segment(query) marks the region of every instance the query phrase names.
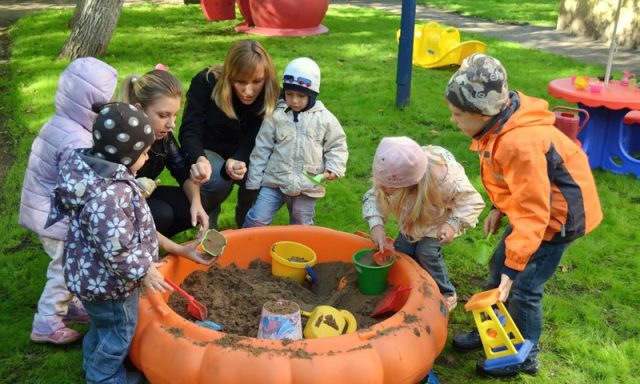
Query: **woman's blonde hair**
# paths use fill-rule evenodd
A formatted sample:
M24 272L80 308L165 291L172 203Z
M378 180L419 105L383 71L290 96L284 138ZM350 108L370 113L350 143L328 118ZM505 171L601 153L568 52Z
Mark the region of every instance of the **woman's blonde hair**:
M119 95L119 100L130 104L134 104L138 103L145 109L156 101L160 97L182 97L182 87L179 81L174 75L167 71L154 69L141 76L137 75L130 75L125 78L122 83Z
M236 79L244 77L249 77L255 73L260 66L264 71L264 103L262 108L259 113L265 117L270 117L276 106L279 94L279 84L276 74L275 68L269 55L260 43L254 40L239 40L229 50L225 59L223 66L213 66L209 69L209 73L215 77L217 81L211 96L216 105L224 112L226 116L233 119L237 119L236 113L233 107L233 83Z
M391 195L386 195L379 184L373 181L377 204L380 209L380 213L386 218L389 214L393 214L396 218L401 232L411 241L417 241L424 236L429 226L437 223L444 222L447 212L445 197L438 187L441 182L435 172L432 171L434 165L446 165L446 160L441 156L424 152L429 158L429 165L420 182L414 185L398 189Z

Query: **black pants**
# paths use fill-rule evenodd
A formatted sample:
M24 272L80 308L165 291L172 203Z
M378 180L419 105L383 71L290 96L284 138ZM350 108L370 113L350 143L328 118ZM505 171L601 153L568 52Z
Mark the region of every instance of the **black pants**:
M219 229L217 220L221 209L221 204L226 200L233 190L233 183L230 183L228 188L219 189L215 191L207 191L201 190L201 197L204 208L209 212L210 227L213 228ZM237 193L237 203L235 209L235 217L237 228L242 228L247 212L251 208L257 197L259 190L247 190L244 186L244 181L236 183L240 186Z
M170 238L179 233L187 229L192 228L190 210L190 204L182 188L175 186L159 186L147 200L149 206L156 225L156 229L165 236Z

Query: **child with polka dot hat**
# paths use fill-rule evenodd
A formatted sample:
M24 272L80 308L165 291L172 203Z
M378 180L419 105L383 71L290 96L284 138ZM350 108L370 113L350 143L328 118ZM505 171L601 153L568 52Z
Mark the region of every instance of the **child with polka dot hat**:
M243 227L253 227L269 225L280 208L286 203L290 216L290 224L312 225L314 221L316 201L325 195L324 183L314 183L311 179L315 176L321 176L323 181L333 180L345 175L348 156L346 136L337 118L317 99L320 89L320 69L313 59L302 57L290 62L285 69L283 79L283 88L284 100L280 100L271 118L264 120L256 138L254 148L251 154L248 175L245 185L248 190L259 190L256 201L247 213Z
M147 152L154 140L153 130L146 115L135 107L125 103L112 103L94 108L98 114L93 126L94 147L75 150L60 170L58 181L52 195L52 206L46 226L52 225L66 216L71 220L64 246L63 261L63 272L67 286L82 302L90 317L90 328L83 341L83 364L86 382L101 382L107 380L126 383L126 373L123 363L127 355L137 323L137 309L140 287L163 291L170 288L154 264L158 255L158 245L154 223L147 203L133 177L147 159Z

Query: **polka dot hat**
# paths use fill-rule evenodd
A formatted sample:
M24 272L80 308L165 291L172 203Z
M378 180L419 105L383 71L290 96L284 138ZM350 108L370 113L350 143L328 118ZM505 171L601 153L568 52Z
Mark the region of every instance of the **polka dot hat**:
M125 103L111 103L103 106L100 110L93 125L93 137L94 141L93 150L93 156L112 162L129 166L135 163L146 148L150 146L155 140L153 130L147 117L143 112L132 105Z

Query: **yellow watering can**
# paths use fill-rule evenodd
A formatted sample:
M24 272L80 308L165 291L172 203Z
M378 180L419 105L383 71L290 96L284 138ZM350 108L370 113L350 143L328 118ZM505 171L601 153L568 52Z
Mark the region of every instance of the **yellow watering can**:
M325 305L321 305L314 308L312 312L301 311L302 315L309 317L303 332L305 338L321 338L325 337L338 336L343 334L355 332L357 329L357 320L353 314L346 310L340 310L330 306Z

